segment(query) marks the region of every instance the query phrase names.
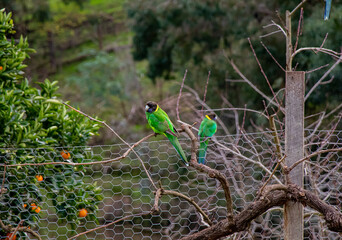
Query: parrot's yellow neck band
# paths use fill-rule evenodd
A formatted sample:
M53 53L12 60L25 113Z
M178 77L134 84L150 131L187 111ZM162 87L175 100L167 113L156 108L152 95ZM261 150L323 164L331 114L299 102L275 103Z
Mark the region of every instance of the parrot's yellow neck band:
M205 115L206 118L210 120L212 119L207 115Z
M159 105L158 104L155 111L157 111L159 109Z

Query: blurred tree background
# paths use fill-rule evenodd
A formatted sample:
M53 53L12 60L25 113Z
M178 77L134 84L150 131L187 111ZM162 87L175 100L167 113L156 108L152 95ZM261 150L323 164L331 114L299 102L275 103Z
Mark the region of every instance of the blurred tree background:
M261 39L280 63L285 66L285 39L281 33L259 38L277 29L273 28L262 28L273 20L279 23L278 13L283 20L286 9L292 9L299 3L287 0L270 2L265 0L228 1L208 0L192 1L180 0L176 1L146 0L135 1L113 0L0 0L0 7L13 12L13 17L16 24L13 38L18 40L20 35L28 36L30 46L38 51L32 55L26 71L32 82L41 82L46 78L59 81L62 98L81 108L85 112L99 116L106 121L128 140L134 140L149 130L146 125L143 107L146 101L152 99L160 102L166 100L177 94L185 69L188 69L186 83L202 96L208 73L211 71L207 102L212 108L226 107L222 97L226 97L234 107L245 107L263 110L262 98L245 83L228 80L239 79L226 58L232 59L240 69L258 88L271 95L268 85L261 73L246 38L250 37L258 57L275 91L284 87L284 73L275 63L260 43ZM342 38L342 1L334 1L330 19L323 22L324 1L310 0L304 6L304 24L298 47L311 46L320 47L327 32L329 34L324 46L340 53ZM342 101L342 72L341 64L332 71L327 79L335 77L330 84L320 86L315 93L311 95L306 104L307 114L334 108ZM334 62L331 57L320 53L304 52L293 59L297 70L308 71L326 64L330 65L318 71L307 74L307 92ZM220 112L219 117L229 126L234 126L234 116L228 112ZM94 142L99 144L112 142L112 135L103 132ZM255 114L246 116L246 128L251 125L250 119L258 124L265 124ZM299 16L299 12L293 17L293 32L296 32ZM188 121L195 121L190 116L194 109L189 109ZM175 105L170 104L164 107L169 112Z

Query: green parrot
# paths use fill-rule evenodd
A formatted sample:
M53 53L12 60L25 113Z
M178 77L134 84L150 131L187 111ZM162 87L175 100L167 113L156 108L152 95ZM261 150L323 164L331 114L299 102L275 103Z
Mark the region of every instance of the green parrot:
M183 150L179 142L177 136L177 132L178 133L176 129L173 125L167 114L159 107L157 103L150 101L146 103L145 109L146 117L150 126L155 133L162 134L166 136L180 156L182 160L186 165L187 166L189 166L189 163Z
M213 136L217 130L216 115L214 114L208 114L210 115L205 115L205 117L201 123L200 126L198 134L200 143L199 152L198 163L205 164L205 160L208 142L209 142L209 138Z

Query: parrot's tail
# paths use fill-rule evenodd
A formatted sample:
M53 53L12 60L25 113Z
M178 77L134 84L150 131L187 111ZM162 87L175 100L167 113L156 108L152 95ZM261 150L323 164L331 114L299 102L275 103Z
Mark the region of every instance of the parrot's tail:
M333 0L326 0L325 7L324 16L324 20L328 20L329 18L331 7L331 1Z
M187 166L189 166L189 163L185 154L178 140L178 138L170 134L166 133L164 133L165 135L169 140L173 146L180 156L182 160L185 164Z
M203 164L205 164L205 159L207 150L208 140L207 138L207 140L201 139L200 141L199 154L198 159L198 163Z

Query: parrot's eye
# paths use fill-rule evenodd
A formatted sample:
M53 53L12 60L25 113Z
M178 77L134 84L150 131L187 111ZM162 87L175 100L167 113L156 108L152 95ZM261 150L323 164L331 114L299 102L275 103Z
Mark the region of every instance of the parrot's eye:
M150 107L147 105L145 107L145 111L148 111Z

